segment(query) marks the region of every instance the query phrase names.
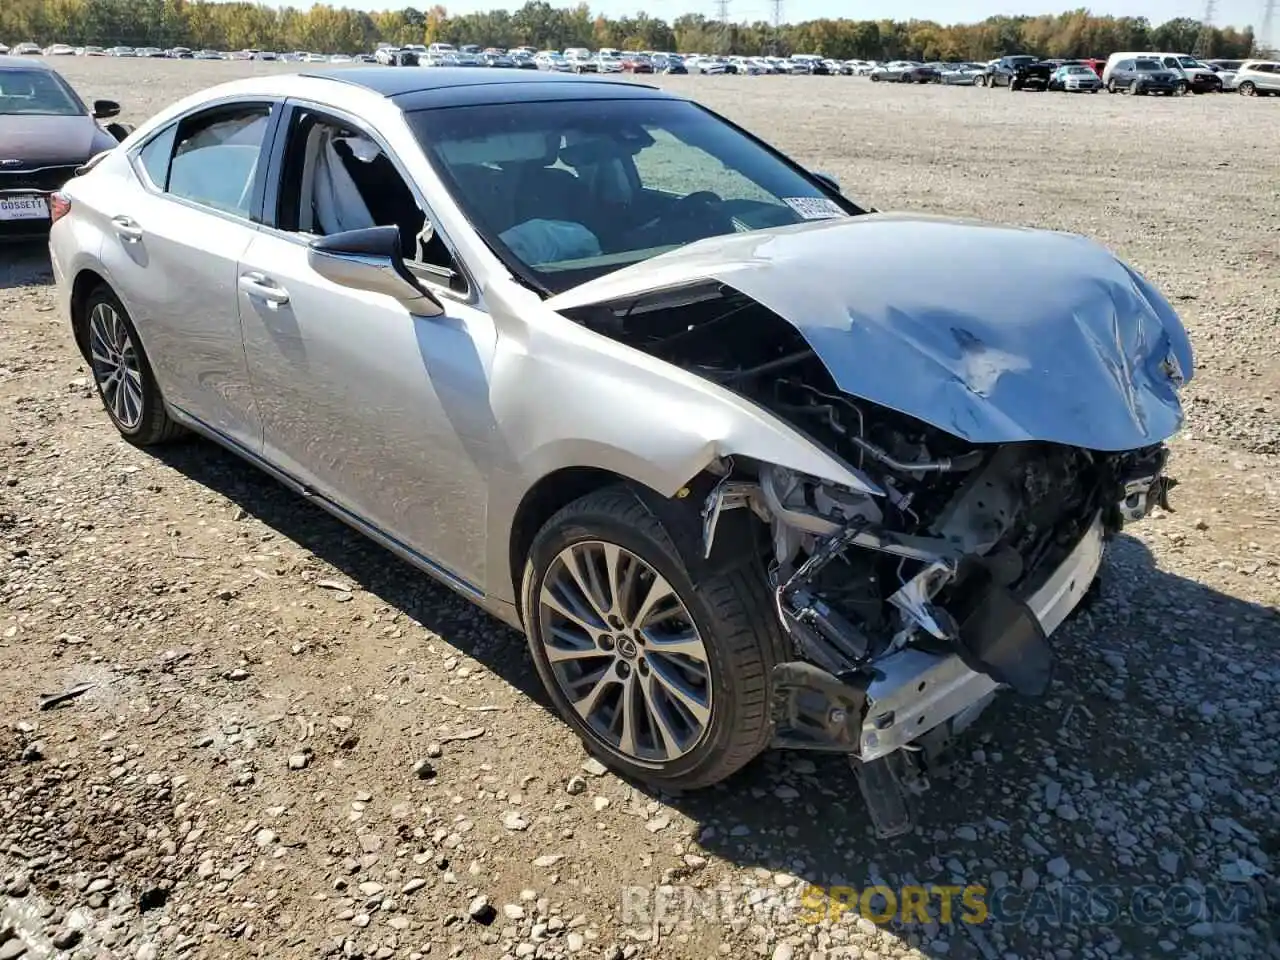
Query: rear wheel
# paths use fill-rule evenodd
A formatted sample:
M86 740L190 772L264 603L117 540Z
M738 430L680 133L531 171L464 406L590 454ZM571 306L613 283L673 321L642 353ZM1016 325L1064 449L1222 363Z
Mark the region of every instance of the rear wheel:
M694 585L677 542L701 542L693 530L669 530L629 487L618 485L588 495L559 511L536 536L525 567L521 593L522 614L534 664L555 705L596 756L625 775L669 788L692 789L722 781L758 754L769 740L769 675L784 648L763 571L753 564L706 576Z
M140 446L161 443L181 435L185 430L169 417L160 391L133 324L121 302L109 288L104 285L96 287L88 296L84 305L86 347L93 378L104 407L116 428L126 440Z

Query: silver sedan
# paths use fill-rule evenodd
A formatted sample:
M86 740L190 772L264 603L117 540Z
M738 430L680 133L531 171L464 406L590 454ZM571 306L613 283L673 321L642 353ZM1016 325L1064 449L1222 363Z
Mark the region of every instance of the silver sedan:
M909 825L898 783L915 774L1004 687L1035 696L1048 685L1052 635L1096 579L1106 539L1164 497L1165 441L1182 423L1178 389L1192 374L1191 347L1169 302L1107 250L1079 237L916 215L877 214L705 108L650 87L518 71L369 69L256 77L218 87L165 109L57 195L50 243L62 304L114 427L131 443L150 446L192 431L225 446L527 635L534 664L554 704L593 752L624 773L672 789L719 782L768 746L841 752L854 763L878 827L887 836Z

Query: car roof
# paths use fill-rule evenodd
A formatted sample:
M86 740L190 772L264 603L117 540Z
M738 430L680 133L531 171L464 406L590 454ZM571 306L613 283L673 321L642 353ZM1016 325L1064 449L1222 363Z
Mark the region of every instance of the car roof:
M445 67L426 70L391 70L381 67L301 72L300 76L333 81L358 86L393 100L404 109L542 101L548 100L661 98L677 99L657 88L629 81L607 80L552 73L497 72L463 67Z
M33 60L31 57L0 55L0 70L20 68L27 70L42 70L54 73L53 67L41 60Z

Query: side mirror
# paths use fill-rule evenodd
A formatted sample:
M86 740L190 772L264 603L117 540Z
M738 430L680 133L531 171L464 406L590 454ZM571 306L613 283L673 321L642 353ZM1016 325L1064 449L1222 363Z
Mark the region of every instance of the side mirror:
M319 274L337 285L386 295L400 301L412 314L437 317L445 311L439 301L422 287L408 270L402 255L399 227L388 225L343 232L320 238L312 242L308 251L308 264Z
M92 115L94 119L105 119L117 116L120 112L121 108L118 102L110 100L96 100L93 105Z
M831 174L819 171L810 171L810 175L831 190L838 194L841 194L841 187L839 181Z

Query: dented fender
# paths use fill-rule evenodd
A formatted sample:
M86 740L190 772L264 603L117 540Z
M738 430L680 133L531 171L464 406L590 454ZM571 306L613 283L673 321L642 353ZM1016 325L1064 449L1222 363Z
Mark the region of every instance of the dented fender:
M872 480L772 413L724 387L555 315L540 323L527 323L517 336L500 336L494 360L491 391L502 466L493 476L488 527L493 535L487 553L491 572L505 569L509 525L526 494L542 479L566 468L590 468L611 472L643 485L664 497L672 497L714 462L733 456L778 465L876 497L884 493ZM486 587L508 600L511 587L495 574ZM563 416L547 416L548 409L563 410Z

